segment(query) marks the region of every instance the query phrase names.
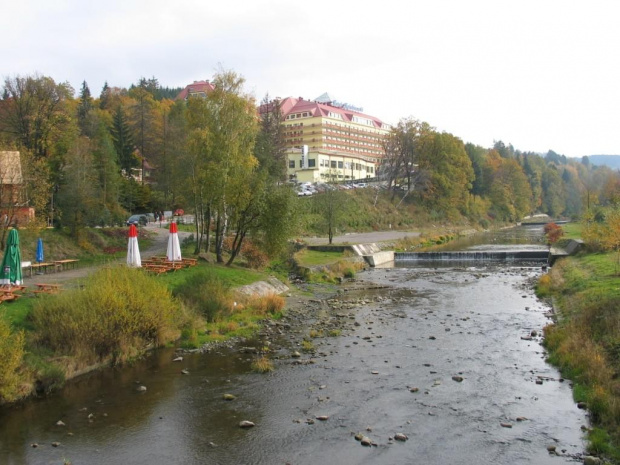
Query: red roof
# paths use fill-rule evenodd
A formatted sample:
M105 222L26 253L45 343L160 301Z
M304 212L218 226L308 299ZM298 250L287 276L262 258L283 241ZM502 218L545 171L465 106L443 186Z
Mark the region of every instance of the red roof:
M214 90L214 86L208 81L194 81L194 83L187 86L177 95L176 100L185 99L194 94L205 94L205 96L209 93Z
M307 112L314 117L320 116L327 117L332 113L341 115L343 121L349 122L353 122L353 117L355 116L367 119L371 121L375 127L379 128L383 127L383 122L378 118L360 112L344 109L340 107L330 105L326 103L321 103L300 98L287 97L279 103L284 118L290 114L294 113ZM259 111L262 112L271 109L261 107Z

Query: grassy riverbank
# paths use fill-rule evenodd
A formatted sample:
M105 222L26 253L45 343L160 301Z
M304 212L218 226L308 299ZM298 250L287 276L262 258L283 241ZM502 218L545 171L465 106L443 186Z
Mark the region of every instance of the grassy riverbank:
M589 410L593 428L588 433L590 453L608 456L620 464L620 269L615 252L583 253L560 260L554 265L549 274L542 276L538 284L537 291L539 296L553 298L557 315L557 323L545 328L545 343L550 352L549 360L560 368L564 376L572 380L574 384L573 394L576 402L582 402ZM579 237L579 226L570 225L568 232L569 237Z
M80 282L80 287L68 286L61 294L36 297L26 294L15 302L4 304L0 310L0 358L3 362L0 371L0 403L15 401L36 392L48 392L57 388L67 379L99 366L123 363L139 356L149 349L179 341L184 347L195 348L211 341L217 341L232 337L248 337L259 329L259 321L268 317L277 317L284 307L284 300L280 297L244 298L235 294L234 287L255 282L265 278L265 274L242 268L215 265L205 263L161 276L151 276L142 270L116 265L106 266Z

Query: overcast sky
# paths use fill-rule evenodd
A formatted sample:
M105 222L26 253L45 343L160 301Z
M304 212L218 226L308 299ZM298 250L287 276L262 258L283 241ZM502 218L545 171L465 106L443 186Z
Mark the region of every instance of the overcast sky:
M40 73L60 82L68 81L77 91L84 79L97 97L105 80L112 86L127 87L142 77L156 77L162 86L183 86L195 80L210 79L220 66L245 76L248 91L260 100L264 95L313 99L326 91L337 100L363 107L365 112L394 125L400 118L413 117L468 141L490 148L497 139L520 150L545 153L550 149L570 157L591 154L620 154L620 2L592 0L585 2L538 0L444 0L352 1L234 0L220 1L160 0L88 1L81 0L6 0L0 10L0 28L4 36L0 66L1 78Z

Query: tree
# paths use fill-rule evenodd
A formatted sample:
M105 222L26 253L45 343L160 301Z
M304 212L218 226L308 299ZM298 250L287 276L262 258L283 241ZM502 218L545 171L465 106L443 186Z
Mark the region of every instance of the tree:
M401 120L384 139L383 144L385 155L380 171L381 177L385 179L395 195L398 186L401 182L406 183L408 193L416 188L423 188L418 182L424 179L426 175L425 169L419 166L419 158L424 140L431 136L433 129L426 123L410 118Z
M82 135L90 135L88 129L87 120L89 113L93 108L93 100L91 96L90 90L87 85L86 81L83 81L82 86L80 93L80 97L77 112L78 124L80 131Z
M254 153L259 162L259 165L266 170L272 178L280 181L285 181L287 169L286 164L286 148L284 136L284 130L282 113L279 99L270 100L267 94L261 103L261 113L260 130L257 137Z
M485 175L490 181L489 191L488 196L492 203L491 209L493 216L502 221L518 221L531 211L531 190L526 176L518 162L515 158L502 158L496 150L490 150L487 156L487 162L485 166Z
M136 167L140 164L136 156L132 133L127 120L123 107L119 105L114 114L110 131L117 156L118 164L122 172L129 176L131 173L131 169Z
M62 212L62 223L70 228L71 234L78 241L84 227L94 223L99 211L97 207L96 184L96 174L93 161L91 141L85 137L80 137L67 156L67 162L63 170L63 177L64 183L60 188L57 198L59 207Z
M466 153L470 159L474 174L474 178L472 182L472 186L470 191L473 196L482 196L488 189L485 180L483 167L484 166L487 150L480 146L475 145L471 143L467 143L465 146Z
M210 230L211 218L214 217L215 251L218 262L223 262L223 240L227 233L231 214L243 210L246 197L237 195L240 190L247 190L249 177L258 164L253 152L258 127L255 107L253 99L243 93L243 78L230 71L222 71L214 77L213 83L215 88L206 98L194 97L189 99L187 115L190 133L188 142L189 160L188 167L191 173L192 192L195 204L197 233L201 235Z
M9 135L23 148L29 151L37 158L48 158L52 152L55 144L69 128L71 119L66 104L73 94L73 90L68 83L56 84L52 78L36 76L6 78L4 85L4 98L0 107L0 131Z
M100 94L99 101L99 108L103 110L108 108L108 106L110 98L111 91L107 81L105 81Z
M543 207L545 212L552 217L557 217L563 213L565 207L563 183L562 184L562 179L555 165L548 165L543 173L541 184L543 191Z
M320 215L323 221L323 225L328 236L329 244L332 244L333 238L342 221L343 215L346 210L348 197L343 191L330 184L328 189L324 192L315 196L313 203L314 210Z
M554 244L562 237L564 232L562 228L555 223L547 223L544 228L544 232L547 238L548 244Z
M145 181L145 164L146 160L152 160L156 157L157 147L156 139L158 135L159 129L157 122L160 122L156 114L156 103L151 93L144 87L135 87L128 92L135 102L130 108L131 122L131 126L133 130L133 139L139 152L139 162L141 163L142 175L142 185Z
M469 190L474 177L474 173L471 162L465 150L463 142L451 134L443 132L444 133L432 133L420 148L418 158L418 170L428 173L428 178L425 186L418 194L428 208L449 212L459 210L463 213Z

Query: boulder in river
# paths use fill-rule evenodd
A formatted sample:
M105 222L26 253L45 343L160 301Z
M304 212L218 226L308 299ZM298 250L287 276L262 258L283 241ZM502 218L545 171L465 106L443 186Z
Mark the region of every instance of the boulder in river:
M239 423L239 427L244 429L251 428L255 426L255 423L245 420Z
M583 461L584 465L600 465L603 463L601 459L597 457L591 456L585 456Z

